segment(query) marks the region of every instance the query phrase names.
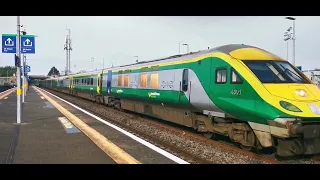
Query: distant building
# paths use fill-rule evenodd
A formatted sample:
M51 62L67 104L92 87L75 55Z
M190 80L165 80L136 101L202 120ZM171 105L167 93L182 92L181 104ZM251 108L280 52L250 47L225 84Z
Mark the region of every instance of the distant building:
M302 72L311 80L320 88L320 70L316 69L317 70L306 70Z

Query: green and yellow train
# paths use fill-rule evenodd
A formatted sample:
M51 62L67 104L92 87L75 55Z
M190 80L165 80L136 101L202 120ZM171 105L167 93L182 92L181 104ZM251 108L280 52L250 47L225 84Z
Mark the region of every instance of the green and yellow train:
M39 86L90 99L103 104L147 115L193 128L208 137L217 134L225 135L245 149L275 148L278 156L288 156L316 154L320 152L320 92L317 86L295 67L285 60L271 53L256 47L239 44L232 44L202 51L179 55L161 59L117 67L108 68L103 70L84 74L78 74L41 81Z

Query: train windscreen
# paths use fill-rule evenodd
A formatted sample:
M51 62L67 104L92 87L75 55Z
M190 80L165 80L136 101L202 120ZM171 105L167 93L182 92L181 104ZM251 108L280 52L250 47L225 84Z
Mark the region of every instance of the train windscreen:
M245 60L247 61L243 61L246 65L257 77L262 83L295 83L306 84L310 84L310 83L302 74L295 69L294 69L290 63L283 61L269 61L265 60L257 61Z

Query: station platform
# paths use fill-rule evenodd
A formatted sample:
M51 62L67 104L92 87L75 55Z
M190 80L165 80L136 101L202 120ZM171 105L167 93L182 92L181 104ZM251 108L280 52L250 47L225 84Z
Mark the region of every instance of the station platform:
M91 116L44 91L36 87L30 87L25 98L25 103L22 104L22 120L21 124L16 124L16 119L17 110L15 89L10 90L0 94L0 163L3 164L169 164L186 163L176 157L174 158L159 153L109 126L108 126Z

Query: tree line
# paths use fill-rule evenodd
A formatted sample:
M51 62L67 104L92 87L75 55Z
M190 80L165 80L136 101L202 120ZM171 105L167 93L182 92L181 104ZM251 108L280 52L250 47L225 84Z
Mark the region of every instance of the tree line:
M12 77L13 75L14 74L15 74L17 70L15 66L3 66L5 67L0 67L0 77ZM57 75L55 76L60 76L60 73L58 69L55 68L57 67L52 67L48 73L48 76Z
M12 77L13 75L14 74L15 74L17 70L15 66L3 66L5 67L0 67L0 77Z

